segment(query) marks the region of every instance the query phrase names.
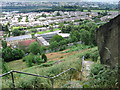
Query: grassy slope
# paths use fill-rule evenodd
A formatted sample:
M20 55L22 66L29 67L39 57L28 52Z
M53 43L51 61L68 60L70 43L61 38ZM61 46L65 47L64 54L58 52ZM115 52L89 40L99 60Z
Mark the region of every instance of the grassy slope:
M85 53L90 52L92 52L97 49L96 47L91 49L86 50L78 51L72 55L66 56L66 57L61 59L62 61L62 62L51 65L53 66L46 67L42 66L41 68L41 65L30 67L31 68L26 68L21 71L26 72L27 72L35 74L49 76L53 76L58 74L65 70L69 69L70 68L75 68L80 71L81 69L81 58L84 54L85 56ZM19 88L26 88L41 87L49 87L47 88L51 87L51 83L50 80L42 78L38 78L31 76L19 74L14 74L14 77L16 77L15 81L16 83L16 87ZM71 79L78 80L81 78L78 78L78 75L80 75L80 73L74 71L73 73L73 71L62 75L64 77L59 76L61 77L57 77L54 83L54 87L59 87L63 85L68 81L69 81L71 76L74 77ZM7 79L7 81L3 80L3 87L6 87L7 88L11 86L11 80ZM20 62L18 61L20 60L16 61L16 62ZM19 65L20 67L20 64ZM39 86L36 86L37 85Z

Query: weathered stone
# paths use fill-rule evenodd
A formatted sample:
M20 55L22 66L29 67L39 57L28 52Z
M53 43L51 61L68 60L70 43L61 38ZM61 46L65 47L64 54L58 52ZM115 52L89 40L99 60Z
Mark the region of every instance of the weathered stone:
M120 15L118 15L118 16L113 19L112 19L107 23L100 27L96 32L96 38L99 51L100 56L100 60L102 64L110 65L111 66L115 66L118 62L119 50L118 45L120 42L117 40L120 39L120 37L117 35L120 35Z

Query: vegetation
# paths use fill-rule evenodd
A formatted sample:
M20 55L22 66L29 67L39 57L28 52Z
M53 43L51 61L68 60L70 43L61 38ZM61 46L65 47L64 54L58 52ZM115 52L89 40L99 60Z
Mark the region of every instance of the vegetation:
M49 30L37 32L37 34L41 34L48 33L50 32L60 30L58 29L52 29L54 30Z
M35 54L41 53L41 50L39 44L37 42L33 42L29 47L29 49L31 53L37 55Z
M93 22L87 21L83 21L82 24L77 26L73 25L63 26L62 28L62 32L65 33L70 33L70 39L68 39L72 42L75 42L82 41L82 43L86 44L84 45L96 46L95 35L95 30L97 29L98 25L97 25Z
M24 51L17 48L13 49L9 47L5 47L7 48L2 49L2 57L4 60L4 61L8 62L14 60L20 59L25 56L23 55L25 54Z
M25 54L23 50L17 48L13 48L13 49L10 47L8 47L6 41L2 41L2 48L3 46L2 51L2 57L4 60L5 61L9 62L10 61L22 58L23 56L24 58L24 54Z
M29 68L24 69L21 71L26 72L40 75L49 76L53 76L58 74L70 68L74 68L80 71L81 69L81 60L82 56L83 56L88 52L93 52L98 48L93 48L91 49L83 51L85 52L77 53L75 54L70 56L60 60L62 60L62 62L58 64L55 64L55 61L49 61L45 63L42 64L42 62L40 65L31 67ZM16 84L16 88L39 88L37 87L44 88L51 88L51 81L48 79L42 78L42 77L40 78L36 77L38 78L32 76L19 74L14 74ZM54 82L54 87L58 88L59 87L63 86L66 82L70 80L70 78L75 79L77 78L78 79L77 75L79 74L78 72L74 71L70 71L64 74L59 77L56 78ZM3 79L2 82L3 80L3 89L4 87L6 88L10 88L11 84L11 80L7 79L8 80ZM28 55L31 57L32 57L33 53L32 55ZM33 58L32 60L34 60Z
M118 76L119 78L118 71L118 67L116 66L115 68L111 68L108 66L100 64L96 63L98 64L94 64L91 70L91 71L88 83L87 85L84 85L84 89L85 87L88 88L118 88Z
M23 60L24 61L25 61L28 67L30 67L36 64L38 65L46 61L44 60L40 57L40 54L35 55L31 53L30 54L24 57Z

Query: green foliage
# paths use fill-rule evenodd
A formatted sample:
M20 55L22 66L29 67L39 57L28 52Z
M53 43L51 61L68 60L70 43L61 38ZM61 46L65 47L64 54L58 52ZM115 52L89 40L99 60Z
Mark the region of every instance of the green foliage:
M7 47L7 42L3 40L2 41L2 47L5 48Z
M89 59L89 58L93 60L91 61L97 61L99 56L99 54L98 50L94 50L96 51L88 52L84 55L85 57L85 59Z
M17 49L18 48L13 49L9 47L7 47L4 49L3 47L2 52L2 58L7 62L15 60L20 59L25 56L23 55L25 54L23 50Z
M31 53L37 55L38 53L42 53L40 47L40 45L36 42L34 42L30 44L29 49Z
M32 34L33 33L36 33L38 31L35 29L31 29Z
M33 65L34 55L33 54L29 54L29 55L23 58L23 61L25 61L28 67L34 66Z
M29 22L28 17L27 15L26 18L26 22Z
M9 67L8 67L6 62L2 61L1 65L2 63L2 73L6 73L11 70L10 69Z
M78 25L73 25L73 24L65 26L63 25L59 26L61 27L61 32L64 33L70 33L70 37L69 42L72 42L83 41L81 42L87 45L96 46L95 33L95 31L97 28L98 27L96 23L95 25L95 23L88 20L81 21L80 19L80 23L82 24Z
M19 36L21 34L20 30L16 29L15 28L12 32L13 36Z
M73 25L70 25L66 26L62 26L61 32L64 33L70 33L73 29L74 28Z
M21 31L21 35L25 35L25 31Z
M46 14L43 14L40 16L45 17L46 17Z
M59 51L60 49L60 51L65 49L66 45L64 44L67 44L67 40L62 37L63 36L55 35L55 37L54 35L50 41L50 47L49 48L54 51Z
M57 12L56 16L60 16L61 15L60 12Z
M40 56L40 54L35 55L31 53L30 54L24 57L23 60L24 61L26 62L28 67L30 67L34 65L34 64L38 64L38 65L45 62Z
M59 42L64 39L62 36L56 35L52 37L50 41L51 42L55 42L53 41Z
M47 62L47 56L44 54L42 54L42 59L45 61L43 62Z
M51 42L49 48L53 50L53 51L57 51L58 49L58 45L59 47L58 42L54 41L55 42Z
M73 68L74 68L80 71L81 69L81 57L85 55L88 51L94 52L97 48L96 47L91 49L90 49L80 53L76 53L75 55L69 56L64 59L63 59L59 61L63 61L61 63L57 64L56 65L55 61L49 61L40 65L27 68L21 71L26 72L39 75L48 76L53 76L58 74L72 67ZM50 81L48 80L50 79L45 79L41 77L36 79L35 78L35 77L27 75L20 74L16 74L13 76L17 78L15 78L16 84L16 88L36 88L40 86L43 88L51 88L51 86L52 86ZM79 72L74 71L74 74L73 71L70 71L68 72L64 74L63 74L55 79L54 84L55 87L60 87L67 83L65 82L68 80L70 80L70 77L75 78L75 76L79 74ZM2 84L4 88L12 88L9 86L13 85L11 83L11 80L3 80L5 79L1 80L5 83ZM44 67L41 66L46 66Z
M89 82L89 86L92 88L118 88L118 67L116 66L115 68L111 68L108 66L103 65L99 64L95 64L92 68L91 70Z

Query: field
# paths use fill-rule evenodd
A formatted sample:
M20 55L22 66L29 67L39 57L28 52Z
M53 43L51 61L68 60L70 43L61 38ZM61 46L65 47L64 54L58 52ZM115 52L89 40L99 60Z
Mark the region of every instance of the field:
M56 31L60 29L52 29L54 30L50 30L37 32L37 34L41 34L48 33L52 31Z

